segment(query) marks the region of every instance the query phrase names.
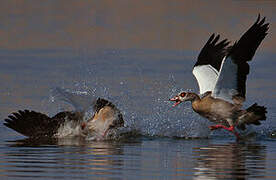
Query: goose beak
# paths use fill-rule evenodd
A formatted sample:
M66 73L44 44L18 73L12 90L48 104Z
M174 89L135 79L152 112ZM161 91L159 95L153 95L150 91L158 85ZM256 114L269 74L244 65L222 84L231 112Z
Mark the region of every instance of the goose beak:
M173 104L173 107L175 107L181 103L181 102L178 96L176 96L168 100L176 103Z

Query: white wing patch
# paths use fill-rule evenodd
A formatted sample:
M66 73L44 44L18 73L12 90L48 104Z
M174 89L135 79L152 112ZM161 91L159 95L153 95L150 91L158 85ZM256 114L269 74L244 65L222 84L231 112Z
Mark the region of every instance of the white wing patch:
M199 86L200 92L200 94L203 94L208 91L213 91L218 77L218 73L216 69L210 65L199 65L194 67L192 73L193 71L193 74L196 78Z
M221 66L217 81L213 93L212 91L212 96L216 98L219 98L230 102L233 103L232 97L238 94L237 87L238 82L237 81L238 67L233 61L230 56L229 58L224 59Z

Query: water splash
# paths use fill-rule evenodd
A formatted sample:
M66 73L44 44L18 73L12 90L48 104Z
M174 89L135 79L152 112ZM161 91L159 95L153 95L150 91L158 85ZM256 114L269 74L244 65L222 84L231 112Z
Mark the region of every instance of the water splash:
M59 106L63 106L65 104L60 104L60 100L72 105L77 110L81 110L85 109L87 113L87 119L93 115L92 108L88 108L91 104L91 100L97 98L96 94L102 97L107 98L113 102L121 110L125 120L125 125L141 132L142 135L153 136L180 137L208 137L209 133L207 126L206 121L193 113L188 103L172 109L172 104L168 101L169 97L175 95L178 91L175 86L171 85L164 88L164 84L160 81L156 81L151 85L143 86L143 89L138 92L132 91L131 87L129 87L127 82L123 82L119 82L121 90L118 96L112 96L108 88L98 84L91 89L84 87L82 91L80 87L85 84L78 84L78 88L75 90L64 89L58 88L51 90L51 94L49 102L59 104ZM140 83L144 83L142 79Z
M160 68L167 69L167 64L162 61L155 60L149 61L147 60L135 59L136 56L140 58L140 54L128 58L128 55L121 52L113 53L107 53L97 54L96 58L92 61L88 58L78 62L80 69L75 78L72 85L66 85L68 90L81 96L90 97L85 100L80 99L77 101L88 101L87 103L79 102L76 104L88 104L94 98L100 97L108 99L116 105L122 111L126 126L139 130L143 135L156 136L181 137L201 137L216 136L229 137L229 134L223 131L215 131L210 133L208 126L211 122L194 113L189 102L185 103L173 108L168 99L182 91L191 91L190 86L191 73L184 70L178 78L179 65L174 60L174 69L173 74L164 73ZM54 115L57 111L66 110L69 108L68 104L56 101L57 99L50 98L44 105L49 103L44 107ZM266 134L269 125L267 122L261 129L257 128L256 130L261 132L261 134ZM158 63L158 72L154 66L155 61ZM184 72L185 79L181 78ZM73 71L77 71L76 67Z

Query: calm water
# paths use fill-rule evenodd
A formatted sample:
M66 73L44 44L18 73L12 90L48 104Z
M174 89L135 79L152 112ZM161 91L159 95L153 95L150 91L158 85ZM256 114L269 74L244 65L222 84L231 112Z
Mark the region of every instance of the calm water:
M142 137L121 142L88 142L77 139L61 139L57 141L48 141L30 142L20 135L0 124L0 179L53 179L57 178L70 179L276 179L276 150L275 139L269 135L276 129L275 117L276 113L275 92L276 84L274 80L275 74L275 62L276 54L258 53L252 63L247 85L247 106L255 102L268 107L268 119L259 127L250 127L245 134L249 140L244 143L237 143L233 137L224 131L219 131L210 133L208 129L209 122L193 113L189 103L183 104L173 109L167 99L181 90L192 90L197 91L197 85L190 71L198 52L183 51L115 50L101 50L87 53L83 51L73 52L66 49L62 51L46 50L11 51L1 50L0 65L0 118L4 119L9 113L21 109L30 109L46 113L51 116L62 110L73 109L70 105L55 100L51 95L51 88L60 87L74 91L80 91L91 95L104 97L114 102L122 112L127 126L140 130Z

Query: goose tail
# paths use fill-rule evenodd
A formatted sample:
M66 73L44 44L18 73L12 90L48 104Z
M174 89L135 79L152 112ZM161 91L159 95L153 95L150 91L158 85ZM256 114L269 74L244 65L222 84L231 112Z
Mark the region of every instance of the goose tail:
M250 106L250 107L246 109L245 113L239 117L239 119L237 127L238 128L242 130L245 130L247 124L248 125L252 124L256 125L260 125L262 123L259 121L263 121L266 120L266 116L267 110L266 112L266 107L262 106L260 106L256 103Z

